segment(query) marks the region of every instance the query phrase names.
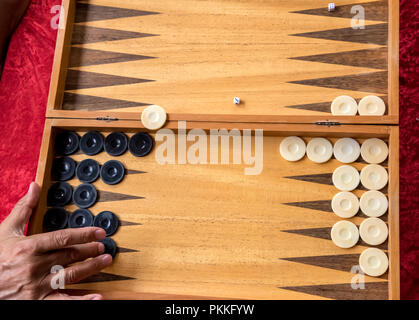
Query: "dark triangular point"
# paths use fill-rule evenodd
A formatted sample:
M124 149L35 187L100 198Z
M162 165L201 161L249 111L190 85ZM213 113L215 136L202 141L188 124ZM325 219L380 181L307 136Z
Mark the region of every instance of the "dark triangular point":
M332 208L331 203L332 200L319 200L315 201L298 202L282 203L285 205L291 206L308 209L321 211L328 212L333 212ZM368 216L364 214L360 209L354 217L369 218ZM380 217L385 223L388 219L386 214Z
M84 66L105 64L131 61L140 60L153 59L154 57L113 52L76 47L72 47L70 55L69 67L77 67Z
M66 86L65 90L72 90L101 87L123 85L150 82L154 80L124 77L118 76L99 73L88 72L75 70L67 70Z
M320 239L329 240L331 241L331 231L332 227L326 227L322 228L314 228L302 229L284 230L280 230L283 232L306 236ZM388 242L387 240L382 244L374 247L384 250L387 250L388 246ZM371 245L365 243L363 240L359 239L357 245L371 247Z
M358 265L359 261L359 254L345 254L341 255L335 255L317 256L301 257L283 258L280 259L283 260L305 264L315 266L332 269L340 271L350 272L352 266Z
M341 271L348 272L352 272L351 268L354 266L358 266L359 262L359 254L344 254L340 255L335 255L315 256L301 257L283 258L280 259L283 260L315 266ZM378 278L382 279L387 279L388 277L387 272L382 276Z
M297 180L307 182L317 183L327 185L333 185L333 181L332 179L333 173L326 173L322 174L303 175L297 176L288 176L284 177L284 178ZM380 191L385 194L389 193L388 192L388 187L387 185L382 189L378 191ZM359 190L367 190L360 182L358 186L356 189Z
M320 87L354 91L359 91L375 93L386 94L387 92L387 71L379 71L381 72L367 73L323 78L311 79L294 81L288 82L293 84L306 85Z
M295 105L285 106L285 108L289 108L303 110L316 111L318 112L331 113L331 102L324 102L320 103L306 104L299 105Z
M127 280L135 280L135 278L124 276L118 275L102 272L101 272L97 274L89 277L79 282L79 283L83 283L102 282L116 281Z
M91 27L89 26L79 25L75 24L73 28L72 40L72 44L83 44L99 42L110 41L122 40L136 38L142 38L146 37L157 36L156 34L138 33L138 32L127 31L112 29Z
M333 185L332 177L333 173L324 173L322 174L303 175L295 176L287 176L283 178L298 180L301 181L310 182L328 185Z
M127 221L121 220L120 222L120 226L128 226L143 225L140 223L131 222Z
M76 10L75 21L76 23L102 20L122 18L139 16L154 15L159 13L157 12L143 11L131 9L128 9L106 6L95 5L91 4L78 2L76 6Z
M315 285L307 286L295 286L280 287L278 288L303 293L332 299L343 300L384 300L388 299L388 282L366 282L365 285L365 289L360 289L362 288L356 290L352 288L350 283L344 284Z
M99 202L103 202L120 201L128 200L141 199L146 199L143 197L117 193L107 191L103 191L101 190L97 193L99 194L98 199Z
M295 34L290 34L293 36L329 40L362 43L381 45L387 45L388 37L388 23L381 23L383 24L366 25L364 29L353 29L352 27L346 28L328 30L312 32Z
M149 105L148 103L143 103L131 101L122 100L105 98L93 96L70 93L66 92L64 94L62 110L85 110L92 111L99 110L120 109L124 108L137 107Z
M128 169L124 172L127 174L143 174L148 172L143 171Z
M315 201L297 202L282 203L285 205L303 208L314 210L329 212L333 212L331 205L331 200L319 200Z
M388 47L381 47L381 48L350 51L315 55L295 57L289 59L297 60L326 63L331 64L352 66L359 67L380 69L387 70L387 63Z
M331 103L333 102L321 102L319 103L306 104L283 106L286 108L314 111L327 113L331 114ZM388 104L388 97L386 96L380 96L380 98L382 98L386 104L387 106ZM361 162L366 163L366 162L362 160L362 157L361 160L357 160L357 162ZM359 99L355 99L358 103L361 99L357 98Z
M127 253L138 252L138 250L126 248L120 247L118 247L118 253Z
M364 8L365 16L366 20L379 21L388 21L388 5L387 1L373 1L375 2L358 3L354 4L340 5L336 5L335 10L329 12L327 6L322 8L310 9L298 11L291 11L291 13L297 13L302 14L322 16L333 17L348 18L352 19L355 15L351 12L351 8L356 5L360 5Z
M327 227L323 228L314 228L304 229L284 230L280 230L283 232L289 233L306 236L311 237L328 240L331 240L330 234L331 230L331 227Z

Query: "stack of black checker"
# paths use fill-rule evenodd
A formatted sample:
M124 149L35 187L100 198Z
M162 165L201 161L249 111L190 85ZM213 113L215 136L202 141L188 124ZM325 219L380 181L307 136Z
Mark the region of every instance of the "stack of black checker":
M48 232L68 228L77 228L93 226L103 228L106 232L106 238L101 241L105 246L105 252L115 256L117 252L117 244L109 237L115 234L119 226L119 219L115 214L109 211L104 211L94 216L88 208L94 205L98 198L98 192L92 183L100 177L103 182L109 185L114 185L122 181L126 172L122 163L116 160L109 160L101 166L95 159L85 159L77 164L70 156L80 149L85 155L93 156L105 150L110 156L119 156L125 153L127 149L136 157L144 157L152 151L155 142L149 134L140 132L135 134L130 139L122 132L112 132L105 138L97 131L86 132L80 140L79 135L72 131L62 131L55 137L55 152L58 157L54 159L52 167L52 180L57 181L50 187L47 197L47 203L49 207L44 217L44 229ZM75 176L83 183L74 189L66 182ZM70 214L63 208L72 201L79 208Z

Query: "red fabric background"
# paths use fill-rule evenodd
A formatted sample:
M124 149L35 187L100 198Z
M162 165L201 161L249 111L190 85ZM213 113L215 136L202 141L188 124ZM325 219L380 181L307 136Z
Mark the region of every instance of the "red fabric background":
M35 179L38 158L44 125L45 111L57 32L50 27L50 20L54 15L50 13L51 7L57 4L61 4L61 0L33 0L24 17L12 36L7 55L0 84L0 213L0 220L4 219L18 199L25 193L31 181Z
M419 0L400 0L400 23L400 122L400 237L401 271L401 298L406 299L419 299L419 68Z
M42 136L46 103L55 44L56 32L50 26L50 21L54 15L49 12L54 5L60 4L60 0L33 0L25 16L12 37L0 86L0 221L7 215L15 203L25 192L30 182L34 180ZM401 298L406 299L419 299L419 116L418 111L419 97L418 74L419 56L419 0L400 0L400 101L400 215L401 261Z

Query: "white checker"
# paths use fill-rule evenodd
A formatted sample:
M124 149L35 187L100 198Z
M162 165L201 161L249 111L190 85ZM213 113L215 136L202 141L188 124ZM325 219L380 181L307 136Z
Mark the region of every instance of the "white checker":
M351 163L355 161L359 158L360 154L360 148L359 144L355 139L349 138L342 138L338 140L337 140L334 145L334 155L337 160L343 163Z
M338 192L333 198L331 203L333 212L338 216L342 218L350 218L356 215L359 209L359 201L357 197L353 193L349 192Z
M155 130L159 129L165 125L167 117L166 111L161 107L156 105L150 105L142 111L141 117L141 121L144 127L150 130Z
M335 245L341 248L350 248L356 245L359 239L359 232L357 227L353 222L347 221L342 220L334 224L331 231L331 238Z
M343 191L351 191L358 187L360 180L360 176L358 171L353 167L348 165L344 165L337 168L334 172L332 176L332 180L335 187L340 190Z
M380 98L374 95L370 95L361 99L358 105L358 113L361 115L383 115L385 114L386 106L383 100Z
M322 163L326 162L332 157L333 151L333 147L329 140L328 140L324 138L312 138L307 145L307 149L306 152L309 159L314 162L318 163Z
M295 136L291 136L283 139L280 145L280 153L282 157L288 161L297 161L304 157L304 156L306 152L306 145L304 141L304 140L299 137Z
M388 200L386 196L382 192L374 190L371 190L366 192L361 196L360 201L360 208L362 212L366 215L370 217L379 217L383 215L387 211L388 207Z
M381 250L376 248L368 248L361 253L359 260L359 264L362 271L369 276L378 277L382 275L387 271L389 263L387 255Z
M387 144L384 141L380 139L374 138L373 138L365 140L362 144L361 149L361 155L362 157L367 163L376 164L382 163L388 157L389 151Z
M361 172L360 176L362 185L366 188L370 190L379 190L383 188L387 185L388 181L388 174L386 169L380 165L375 164L371 164L364 167Z
M386 224L383 220L373 217L375 218L368 218L363 221L360 226L359 231L361 239L366 243L370 245L379 245L383 243L387 239L388 235L388 228Z
M353 116L357 114L358 109L358 105L356 101L356 100L349 96L343 95L334 99L331 105L331 113L334 115L344 115Z

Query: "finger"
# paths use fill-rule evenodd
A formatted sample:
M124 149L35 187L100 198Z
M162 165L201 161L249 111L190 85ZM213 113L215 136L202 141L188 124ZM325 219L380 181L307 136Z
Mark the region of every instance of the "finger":
M69 246L78 244L82 244L104 239L106 237L106 233L103 229L95 227L88 227L84 228L72 228L51 232L30 236L34 239L35 247L36 245L35 251L39 253L62 249Z
M99 256L80 263L74 265L64 269L64 277L65 285L72 284L76 283L92 275L99 273L103 269L110 265L112 262L112 257L108 254L104 254ZM51 278L55 275L49 275L46 280L51 282Z
M44 259L43 264L45 264L49 267L56 265L66 266L72 264L76 262L83 261L89 258L95 257L104 253L105 249L103 243L97 242L91 242L91 243L76 245L68 247L64 249L58 250L49 254L45 255L43 259Z
M40 188L36 183L32 182L29 187L28 192L18 201L8 217L4 220L3 224L5 228L14 233L18 235L23 235L24 233L26 223L28 222L33 210L36 206L38 202L40 193Z
M66 294L56 292L58 293L53 293L44 298L46 299L44 300L101 300L104 298L99 294L91 294L80 296L73 296Z

